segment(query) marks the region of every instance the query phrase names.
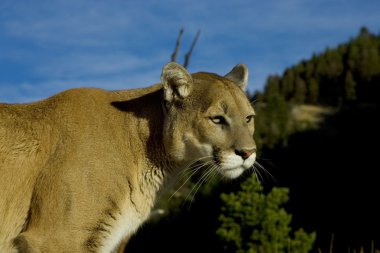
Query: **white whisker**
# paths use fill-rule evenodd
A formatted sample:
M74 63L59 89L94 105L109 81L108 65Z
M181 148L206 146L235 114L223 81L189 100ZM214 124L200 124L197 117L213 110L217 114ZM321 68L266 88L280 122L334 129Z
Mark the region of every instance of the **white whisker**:
M260 172L260 170L259 170L253 166L254 172L258 181L261 185L263 184L264 180Z
M204 173L201 177L196 183L192 189L187 196L185 200L185 201L190 197L191 197L190 206L193 201L196 194L200 188L208 179L212 178L213 175L216 171L218 167L217 165L213 164L211 164L211 166L208 171Z
M208 166L209 161L207 161L201 164L198 164L198 161L199 162L203 159L211 157L212 156L206 156L208 157L203 157L196 160L191 163L182 171L183 175L181 177L178 181L182 180L184 177L188 177L187 178L175 192L170 196L168 200L170 200L186 183L200 170L206 166Z
M188 172L189 171L193 170L195 168L192 166L197 166L200 161L201 163L203 159L204 161L202 162L206 162L208 161L204 159L212 158L212 156L205 156L203 157L202 157L191 162L186 166L185 167L184 169L180 170L181 171L177 174L183 174Z
M273 175L261 164L256 159L254 163L250 168L253 173L254 173L257 180L260 184L263 184L265 180L264 179L263 175L267 176L265 178L271 178L274 182L278 183L277 182Z
M255 175L256 179L259 184L262 184L258 176L258 171L254 168L256 167L252 167L253 169L253 174Z
M267 175L275 182L277 183L277 182L273 175L262 165L257 161L255 161L255 163L253 167L257 169L255 170L259 170L259 169L265 173Z

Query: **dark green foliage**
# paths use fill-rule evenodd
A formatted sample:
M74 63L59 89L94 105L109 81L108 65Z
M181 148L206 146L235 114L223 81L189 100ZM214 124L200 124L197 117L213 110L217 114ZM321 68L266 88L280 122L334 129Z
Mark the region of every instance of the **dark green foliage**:
M344 88L345 94L344 98L348 101L352 101L356 100L356 83L351 72L349 70L346 74L344 84L345 84Z
M319 100L319 87L318 83L315 78L310 78L308 84L307 83L308 91L308 96L306 100L313 104L316 104Z
M358 36L347 43L340 45L334 49L328 48L321 54L313 54L310 60L301 62L292 67L285 70L283 76L270 76L267 80L264 92L255 94L255 108L257 112L256 123L256 139L259 149L263 146L271 148L278 144L286 144L289 135L296 131L291 120L290 112L293 105L308 104L325 105L335 107L340 107L354 103L372 103L377 101L380 90L380 35L372 35L366 28L362 28Z
M274 188L266 195L263 194L263 188L254 177L249 177L241 186L241 190L235 193L223 194L221 196L223 202L222 213L219 217L221 224L216 233L223 242L226 251L241 253L261 253L272 252L283 253L287 252L300 253L306 253L311 250L316 237L315 233L308 234L301 229L291 234L291 215L287 213L283 206L288 200L288 188Z
M271 96L271 93L280 93L286 101L295 104L305 103L320 104L335 106L341 105L347 101L375 101L376 98L371 91L373 91L373 86L379 86L380 74L380 36L371 34L366 28L362 28L358 36L347 43L340 45L334 49L328 48L322 53L318 55L314 54L310 60L301 62L285 71L282 77L277 76L269 78L267 82L264 97Z
M300 76L297 76L296 80L295 81L295 91L293 99L294 103L301 104L305 102L307 93L306 95L307 90L306 83Z
M363 245L360 238L370 239L379 238L376 228L379 221L375 213L369 213L374 208L363 208L363 206L371 206L372 200L365 202L364 198L373 199L373 174L370 163L370 159L376 159L374 152L365 142L371 141L376 143L379 135L373 122L373 117L378 114L380 87L380 35L373 35L363 27L358 36L345 43L319 54L314 54L310 60L301 62L285 71L283 75L269 78L264 92L256 95L256 140L262 153L285 169L282 176L287 183L283 184L294 190L290 203L297 225L312 227L318 231L317 247L326 248L330 234L337 231L339 235L334 252L345 252L349 246L356 247ZM334 109L335 114L326 117L318 129L310 129L302 133L296 129L292 109L303 103L325 105ZM240 247L233 239L239 231L231 227L228 245L247 253L249 246L243 243L250 238L242 236ZM351 221L344 219L341 214L350 212L356 218ZM350 195L351 187L361 181L360 186ZM323 157L315 161L315 154L323 152ZM351 154L352 147L360 149L361 155L357 152ZM235 219L230 219L229 224L235 224ZM287 219L284 215L282 223L286 224ZM323 189L316 194L314 189ZM315 221L317 216L324 217ZM343 157L338 157L337 153L341 153ZM360 167L361 173L355 173ZM274 252L273 249L266 252Z
M266 97L264 102L258 102L256 108L255 107L257 116L255 122L256 126L256 130L255 137L259 149L264 145L268 147L273 147L277 144L279 140L286 142L286 138L288 135L289 114L289 110L288 105L283 96L278 92L270 92Z

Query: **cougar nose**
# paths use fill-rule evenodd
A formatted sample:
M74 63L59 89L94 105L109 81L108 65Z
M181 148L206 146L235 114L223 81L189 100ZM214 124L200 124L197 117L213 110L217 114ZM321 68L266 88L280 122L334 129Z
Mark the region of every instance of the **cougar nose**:
M235 150L235 154L241 156L244 160L246 159L254 153L256 152L256 148L252 148L254 149L249 149Z

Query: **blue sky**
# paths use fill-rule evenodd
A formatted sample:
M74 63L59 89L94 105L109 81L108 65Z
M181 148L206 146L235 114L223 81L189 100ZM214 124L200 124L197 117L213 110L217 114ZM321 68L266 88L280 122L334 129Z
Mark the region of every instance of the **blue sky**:
M162 66L169 61L180 27L184 27L185 31L178 61L183 64L183 57L198 29L202 31L189 65L189 72L206 71L223 75L238 63L246 63L250 70L249 90L261 90L269 74L281 74L285 68L297 63L301 60L310 58L313 52L321 52L327 47L333 47L354 37L362 26L366 26L373 33L379 34L380 28L380 0L268 0L264 1L232 0L209 1L205 0L178 1L172 0L110 0L106 1L88 0L0 0L0 102L29 102L44 98L66 89L76 87L98 87L112 90L143 87L159 82Z

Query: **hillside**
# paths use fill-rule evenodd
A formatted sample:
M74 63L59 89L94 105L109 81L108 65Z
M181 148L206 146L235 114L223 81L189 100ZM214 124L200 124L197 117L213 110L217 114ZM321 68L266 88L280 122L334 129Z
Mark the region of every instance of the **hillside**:
M374 102L378 101L377 96L374 95L375 91L379 91L380 71L380 36L371 34L366 28L362 28L358 36L352 39L347 43L342 44L333 49L328 48L323 52L319 54L314 54L309 60L304 60L292 67L285 70L282 76L269 76L266 84L264 94L257 94L266 98L273 95L273 93L279 93L286 101L299 104L306 103L311 104L340 105L352 101L359 101Z
M282 76L269 76L264 92L256 94L257 120L257 138L261 148L261 157L265 158L262 162L265 167L271 171L279 186L284 186L290 189L289 209L294 216L294 224L317 232L316 247L320 247L324 252L328 252L331 235L335 234L334 252L348 252L348 248L358 250L362 246L369 253L373 242L376 249L380 249L380 226L379 209L375 206L378 198L377 175L377 151L373 146L380 142L379 125L375 119L380 113L380 101L377 97L380 87L380 35L373 35L366 28L362 28L357 37L332 49L328 49L285 70Z
M272 147L279 142L286 142L286 136L297 131L290 117L294 106L305 104L339 109L354 106L375 106L379 104L378 94L380 94L380 35L373 35L365 28L361 28L357 37L332 49L328 48L323 52L318 54L313 54L311 58L286 69L282 75L268 76L264 91L256 93L254 97L258 114L257 125L257 136L259 144Z

